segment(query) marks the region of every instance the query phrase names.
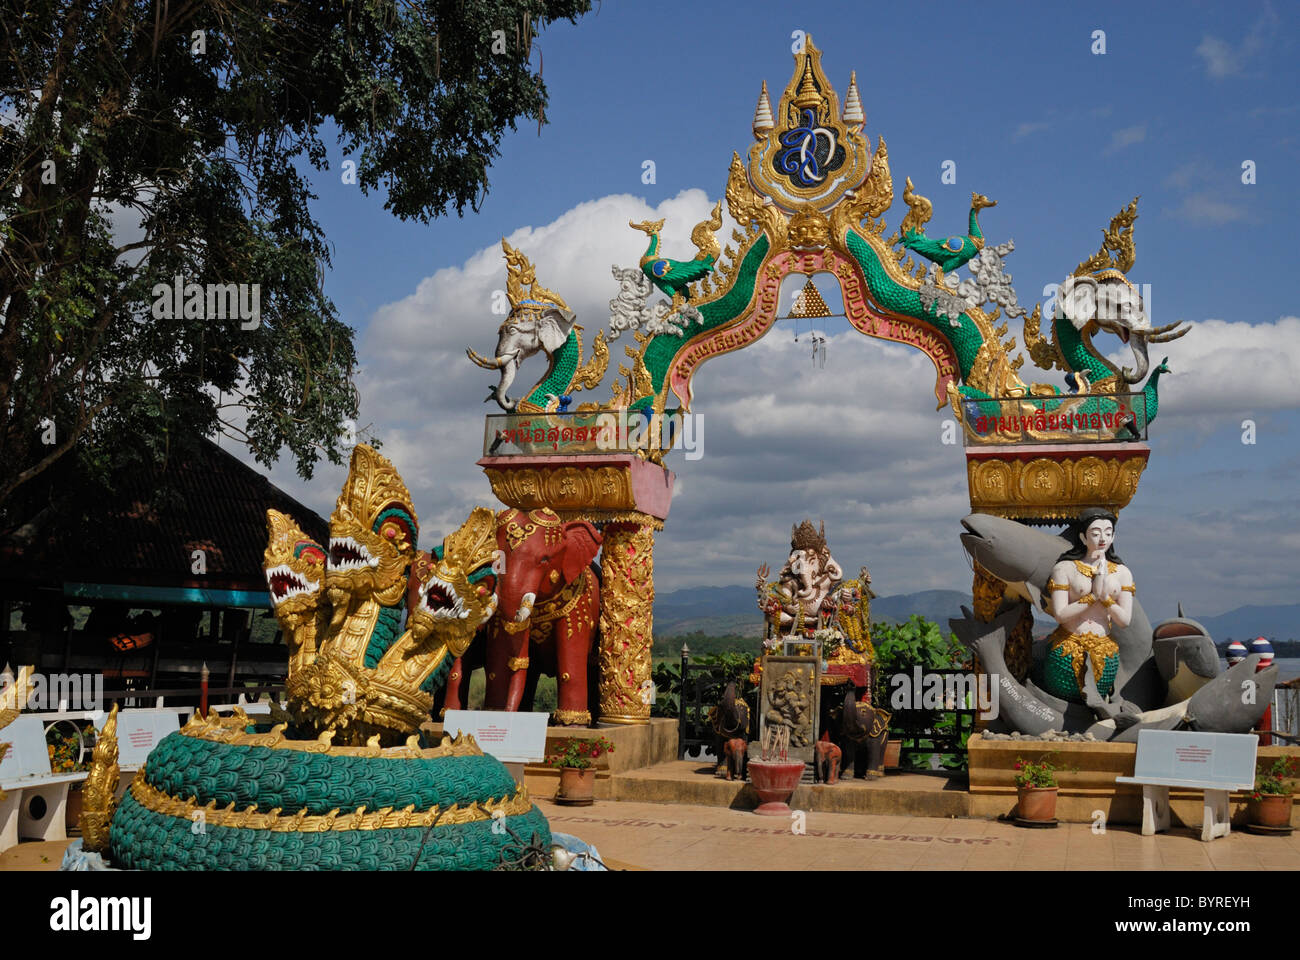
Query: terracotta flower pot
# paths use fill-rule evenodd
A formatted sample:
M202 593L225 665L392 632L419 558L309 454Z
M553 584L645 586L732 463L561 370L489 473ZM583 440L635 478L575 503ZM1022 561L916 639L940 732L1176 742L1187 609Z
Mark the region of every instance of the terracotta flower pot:
M900 766L901 749L902 739L891 739L886 741L886 746L883 764L886 769L896 769Z
M1058 791L1058 787L1036 787L1027 785L1018 787L1018 800L1017 815L1021 820L1048 822L1055 820Z
M554 799L556 803L567 805L590 805L594 803L595 767L586 768L562 767L560 771L559 788Z
M1286 827L1290 825L1292 802L1292 795L1278 795L1262 794L1259 799L1250 798L1247 805L1249 822L1257 825L1271 827Z
M798 761L772 761L750 760L748 766L750 780L762 803L753 812L763 815L788 816L791 812L788 801L801 779L806 765Z

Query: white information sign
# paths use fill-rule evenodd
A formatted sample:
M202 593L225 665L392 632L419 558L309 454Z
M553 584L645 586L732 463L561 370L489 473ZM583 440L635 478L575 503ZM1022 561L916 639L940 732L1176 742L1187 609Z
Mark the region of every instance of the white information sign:
M485 754L493 756L504 763L526 763L544 759L548 714L539 712L476 711L447 710L444 719L444 732L453 737L462 732L471 734Z
M149 753L163 738L179 729L179 717L174 710L128 709L119 711L117 722L117 739L119 751L119 764L121 768L137 768L143 765ZM95 722L100 729L107 718L106 714Z

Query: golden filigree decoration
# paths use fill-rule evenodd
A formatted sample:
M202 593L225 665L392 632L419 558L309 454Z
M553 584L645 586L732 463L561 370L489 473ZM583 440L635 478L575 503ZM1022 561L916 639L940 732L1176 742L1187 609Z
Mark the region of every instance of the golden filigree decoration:
M182 735L219 743L243 746L259 746L277 750L296 750L301 752L339 756L381 757L400 759L433 759L454 756L482 756L483 752L472 735L464 733L454 738L445 734L437 747L420 748L418 735L409 735L403 745L383 747L376 742L353 746L332 744L335 731L328 730L316 740L300 740L284 738L284 724L277 724L269 734L251 734L245 729L255 721L237 707L231 716L221 716L213 712L205 718L197 710L180 731Z
M827 212L839 202L847 191L860 183L869 173L872 162L870 147L857 122L850 126L841 119L839 99L820 65L821 52L807 36L801 50L794 55L795 64L791 79L774 111L774 126L752 145L749 152L748 177L755 190L791 212L808 202ZM809 185L794 184L777 172L777 155L788 148L782 137L794 130L804 131L807 137L816 136L822 144L829 142L832 149L843 148L843 162L838 168L826 172ZM812 115L812 127L807 123L810 111Z
M827 217L811 204L803 204L795 213L789 222L788 233L790 247L804 249L821 249L830 243L830 225Z
M967 457L968 485L972 510L1009 518L1053 520L1077 518L1086 507L1101 506L1116 512L1129 504L1137 489L1138 481L1147 461L1145 449L1119 455L1102 452L1059 458L1037 457L1027 460L1014 457Z
M571 390L576 391L580 389L593 390L599 385L607 370L610 357L604 331L600 330L593 342L591 358L584 364L581 357L581 338L579 333L579 367L574 375ZM575 325L575 330L583 329Z
M1133 225L1137 217L1137 206L1139 197L1135 197L1131 202L1112 218L1108 227L1103 230L1103 242L1098 252L1080 263L1074 272L1074 276L1084 276L1106 270L1114 270L1125 275L1135 262L1135 244L1133 238Z
M1041 334L1041 304L1035 304L1033 311L1024 321L1024 342L1035 365L1040 369L1049 370L1055 368L1066 371L1069 367L1060 349L1053 326L1049 339Z
M933 211L932 204L930 200L914 192L912 181L907 177L905 183L903 198L909 209L898 227L900 237L905 237L909 231L924 233L925 226L931 218Z
M117 728L118 705L114 703L96 741L92 756L92 762L83 790L83 803L80 821L84 851L105 852L109 849L109 828L117 803L116 795L120 780L119 753L116 736Z
M650 680L652 641L652 613L654 596L653 565L654 531L649 525L611 525L604 530L600 620L601 638L599 655L600 673L600 717L606 721L624 723L643 723L649 720L650 706L642 694Z
M751 185L744 165L738 153L733 153L725 194L728 210L733 220L743 226L754 224L760 227L768 237L774 252L786 247L787 231L787 217L776 205L769 203L765 204L763 198Z
M591 715L589 711L585 710L580 711L574 710L556 709L555 714L556 722L560 725L590 725L591 721Z
M554 466L515 468L486 467L485 471L495 495L504 503L521 510L532 510L547 506L555 511L576 510L600 510L621 511L634 510L636 506L629 466L584 466L560 465Z
M284 814L281 807L260 813L254 805L238 811L233 802L223 808L217 808L215 800L200 806L195 797L184 799L171 796L148 783L142 769L131 782L130 790L135 801L150 811L192 822L200 812L205 826L268 831L279 833L318 833L342 831L444 827L526 814L532 810L532 804L522 784L512 795L462 806L438 807L417 811L413 804L400 809L385 807L370 812L363 806L345 813L338 808L325 815L310 815L305 807L296 813Z
M892 206L894 197L892 177L889 164L887 147L884 138L879 137L870 170L865 179L851 191L847 192L830 214L832 235L841 241L848 229L860 230L865 219L879 217ZM884 229L884 224L881 220L872 231L878 238Z
M569 307L559 295L537 283L535 269L528 257L510 245L503 237L502 247L507 263L507 296L512 308L523 306L528 307L525 301L532 300L544 305L553 305L567 311ZM524 285L528 285L528 291L524 290Z

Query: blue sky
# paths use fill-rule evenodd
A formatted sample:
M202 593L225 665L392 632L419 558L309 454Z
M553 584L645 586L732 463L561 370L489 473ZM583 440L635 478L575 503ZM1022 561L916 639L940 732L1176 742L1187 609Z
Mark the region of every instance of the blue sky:
M972 189L999 201L980 221L991 242L1017 241L1008 263L1022 303L1032 304L1098 247L1101 229L1121 206L1140 193L1135 282L1150 284L1152 322L1190 321L1194 332L1167 348L1174 377L1162 383L1162 412L1152 431L1153 457L1136 499L1120 520L1118 546L1161 617L1193 595L1207 616L1244 603L1296 603L1293 563L1300 540L1295 478L1300 463L1297 323L1292 240L1300 214L1300 69L1297 65L1300 11L1288 4L817 4L606 4L577 23L552 26L533 44L550 91L549 123L506 136L482 211L427 224L401 223L339 176L343 154L332 154L329 174L313 174L318 213L335 250L326 289L359 335L363 424L370 423L416 492L427 545L475 503L494 503L477 467L488 376L462 359L465 345L488 352L498 320L488 309L485 284L505 284L497 242L507 235L537 261L539 279L574 303L590 337L606 322L610 263L634 264L645 237L626 228L626 207L664 216L681 237L722 192L732 151L746 152L761 80L776 100L790 77L792 32L806 31L823 52L822 66L841 98L855 69L872 142L886 138L898 201L886 218L892 231L901 216L904 177L934 203L933 234L963 230ZM833 550L847 571L868 562L880 593L970 586L955 532L965 493L960 450L940 450L928 360L904 348L871 341L831 321L832 360L815 381L804 374L805 350L780 329L753 348L711 362L696 378L697 411L714 416L701 463L672 462L682 483L656 553L659 587L750 582L758 562L780 563L792 521L826 516ZM282 462L271 477L326 514L343 476L336 467L303 485ZM855 442L817 444L802 425L828 408ZM750 448L794 449L807 438L812 453L793 464L775 464ZM746 488L756 469L782 478L759 496ZM1257 423L1257 443L1241 444L1241 420ZM956 185L939 183L946 159L957 164ZM1105 30L1105 55L1092 54L1093 31ZM757 413L768 418L757 436L743 424ZM656 183L641 182L645 160L655 161ZM1242 184L1244 161L1254 161L1256 183Z

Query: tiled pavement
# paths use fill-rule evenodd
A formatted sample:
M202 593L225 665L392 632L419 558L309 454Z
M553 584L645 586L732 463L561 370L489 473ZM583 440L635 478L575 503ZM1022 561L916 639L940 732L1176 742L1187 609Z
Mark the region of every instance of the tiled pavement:
M1026 829L995 821L808 812L803 836L793 833L793 821L719 807L600 801L588 808L563 807L533 796L556 830L575 835L595 846L610 865L656 870L820 870L843 869L943 870L1300 870L1300 832L1284 838L1257 836L1235 830L1229 837L1204 844L1186 828L1144 838L1134 826L1111 827L1103 834L1094 833L1090 824L1062 824L1053 829Z
M555 830L575 835L595 846L612 868L653 870L1165 870L1300 870L1300 831L1287 838L1255 836L1236 830L1227 838L1204 844L1186 828L1146 838L1133 826L1114 827L1096 835L1089 824L1062 824L1054 829L1025 829L994 821L808 812L803 835L794 834L792 820L712 806L603 801L586 808L563 807L534 795ZM0 870L57 870L65 843L24 843L0 855Z

